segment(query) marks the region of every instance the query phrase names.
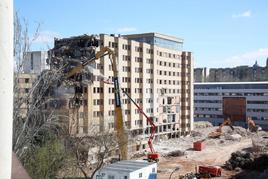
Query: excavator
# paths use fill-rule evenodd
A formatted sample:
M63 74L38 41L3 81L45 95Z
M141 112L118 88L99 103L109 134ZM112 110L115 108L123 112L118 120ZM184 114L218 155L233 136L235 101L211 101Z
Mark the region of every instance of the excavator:
M260 128L262 127L257 126L253 119L251 117L247 117L248 130L251 132L257 132L263 129Z
M55 47L49 51L49 58L50 64L54 62L54 66L58 69L63 68L64 79L62 80L72 81L75 87L75 91L74 100L77 104L78 108L80 104L82 93L81 86L82 79L81 74L85 67L96 60L108 55L111 62L112 68L114 75L114 79L113 83L114 85L115 107L115 126L116 130L120 154L120 159L124 160L128 160L128 141L127 136L125 132L124 126L123 115L121 104L120 91L117 66L116 55L113 50L107 47L101 47L97 53L93 48L98 46L97 40L92 36L85 35L83 36L73 37L70 39L55 39L54 45ZM70 61L67 64L66 61Z
M218 129L215 130L217 131L214 131L210 133L209 133L208 137L213 138L218 138L223 134L222 129L223 127L227 125L233 130L234 130L234 127L232 126L232 122L230 118L231 117L226 117L228 118L225 118L223 123L220 125Z

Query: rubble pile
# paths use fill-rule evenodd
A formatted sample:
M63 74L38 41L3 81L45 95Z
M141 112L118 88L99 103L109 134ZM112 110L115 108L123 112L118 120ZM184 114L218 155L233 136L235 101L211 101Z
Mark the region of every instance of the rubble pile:
M185 151L181 150L174 150L176 151L172 151L166 154L167 157L177 157L185 155Z
M241 141L244 138L248 137L248 133L246 129L245 129L241 127L234 126L235 131L231 130L228 126L224 126L222 130L223 130L223 135L218 139L212 139L208 138L208 134L213 131L217 131L215 130L219 127L215 127L197 128L191 132L190 136L172 139L163 139L165 140L159 139L154 145L154 146L157 152L158 152L163 156L173 156L173 151L179 151L185 155L190 152L193 145L193 142L203 140L205 140L206 145L209 146L227 145L233 143ZM204 124L209 124L211 123L204 122ZM181 154L176 155L181 157ZM198 124L203 124L200 122L198 122Z
M236 128L235 126L233 131L231 128L226 128L226 130L224 130L225 133L233 135L234 134L238 134L242 136L243 137L247 137L249 134L249 132L244 128L236 126Z
M226 140L239 141L241 141L242 137L242 136L238 134L234 134L230 135L228 134L226 134L224 135Z
M140 158L146 156L146 152L145 151L141 151L139 152L133 153L131 157L132 159L135 158Z
M210 122L206 121L201 121L197 122L194 122L194 128L204 128L213 127L213 126Z
M235 152L231 154L231 158L226 162L225 167L230 170L233 170L238 167L241 168L248 168L249 165L254 161L254 157L253 154L249 153L242 152L238 151L239 152Z
M223 132L223 137L222 139L234 141L241 141L242 138L244 137L244 138L249 136L249 132L244 128L240 127L234 127L234 130L233 130L230 128L227 127L223 129L224 133Z
M268 154L268 138L265 136L262 135L265 133L259 133L261 134L256 135L258 134L253 135L251 139L252 139L253 152L257 153L258 154Z
M233 169L239 168L251 170L261 171L262 172L266 169L268 168L268 154L263 154L257 157L254 156L253 153L246 152L242 152L238 151L231 154L231 158L226 162L225 167L230 170L235 170Z

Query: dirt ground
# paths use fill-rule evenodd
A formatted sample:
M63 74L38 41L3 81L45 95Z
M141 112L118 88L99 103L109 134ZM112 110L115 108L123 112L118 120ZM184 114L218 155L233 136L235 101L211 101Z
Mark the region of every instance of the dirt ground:
M164 179L169 178L171 173L176 167L180 167L180 170L176 171L172 176L172 178L177 178L181 175L185 175L187 173L194 172L196 166L203 165L215 165L222 166L230 157L232 152L240 150L246 149L252 146L251 138L243 138L240 142L236 142L226 145L207 145L203 151L193 151L190 145L186 155L179 157L161 157L160 161L158 164L158 179ZM236 173L233 171L229 171L223 170L222 177L217 177L223 179L230 178ZM214 140L219 140L218 138Z

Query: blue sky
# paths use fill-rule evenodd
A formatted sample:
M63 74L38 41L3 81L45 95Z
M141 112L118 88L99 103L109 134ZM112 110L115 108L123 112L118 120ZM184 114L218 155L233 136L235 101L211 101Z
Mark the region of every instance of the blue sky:
M46 48L46 44L52 47L53 36L66 37L88 33L98 34L99 33L108 33L125 34L151 32L156 32L176 36L184 39L184 50L191 51L194 53L195 61L195 67L230 67L240 65L251 65L257 60L260 65L264 65L268 56L268 13L267 9L268 5L268 1L264 0L255 1L251 0L227 0L223 1L203 0L134 0L130 1L124 0L44 0L14 0L15 10L19 12L20 16L28 20L29 24L30 32L33 32L39 21L41 24L40 36L33 45L34 50L38 50Z

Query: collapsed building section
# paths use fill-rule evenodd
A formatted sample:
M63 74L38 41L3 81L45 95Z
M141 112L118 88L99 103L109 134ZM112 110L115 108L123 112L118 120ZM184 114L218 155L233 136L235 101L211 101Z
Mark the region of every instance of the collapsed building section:
M48 58L47 62L50 66L51 71L56 71L62 75L60 81L54 88L50 89L51 92L49 96L53 97L54 107L57 106L58 112L69 117L69 130L70 134L77 134L79 123L79 119L86 110L87 103L87 99L85 94L86 90L85 85L90 84L92 79L92 75L90 71L83 67L92 59L95 57L96 49L98 46L98 41L95 36L81 35L83 36L70 37L72 38L55 39L54 44L54 48L48 51ZM87 129L82 130L86 131Z

